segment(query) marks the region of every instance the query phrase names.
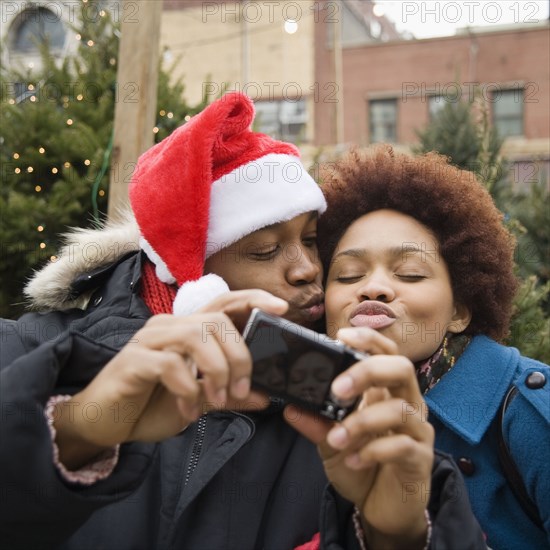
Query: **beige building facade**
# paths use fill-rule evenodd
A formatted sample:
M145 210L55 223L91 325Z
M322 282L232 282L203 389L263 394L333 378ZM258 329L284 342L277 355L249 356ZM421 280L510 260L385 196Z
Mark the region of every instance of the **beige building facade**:
M314 110L311 102L314 86L314 26L316 1L302 0L298 2L172 2L165 5L161 26L161 43L165 68L173 67L173 77L182 79L185 86L185 99L191 104L197 104L206 96L210 101L225 91L242 91L267 108L259 114L265 126L276 125L276 117L291 126L287 133L292 133L292 125L300 124L301 134L292 136L299 140L312 141L314 137L314 124L304 124Z

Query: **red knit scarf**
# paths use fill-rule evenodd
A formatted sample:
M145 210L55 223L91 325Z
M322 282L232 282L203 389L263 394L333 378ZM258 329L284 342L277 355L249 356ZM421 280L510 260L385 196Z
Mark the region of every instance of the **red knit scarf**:
M173 285L169 285L160 281L156 275L155 267L149 260L145 260L142 269L141 291L140 295L148 307L154 315L164 313L172 313L173 309L173 303L178 289Z

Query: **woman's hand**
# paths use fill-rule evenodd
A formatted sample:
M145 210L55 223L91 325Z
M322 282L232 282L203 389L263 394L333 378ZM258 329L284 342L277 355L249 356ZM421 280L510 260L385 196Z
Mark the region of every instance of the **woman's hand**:
M357 363L336 378L332 385L332 394L341 399L362 397L358 408L340 423L329 423L287 407L286 413L293 426L317 444L328 478L336 490L345 498L353 502L361 513L367 540L372 547L424 547L427 528L425 513L430 493L433 456L434 429L427 421L427 410L419 389L413 365L407 358L397 355L397 348L394 343L375 331L362 327L342 330L337 334L340 340L355 348L370 353L369 357Z

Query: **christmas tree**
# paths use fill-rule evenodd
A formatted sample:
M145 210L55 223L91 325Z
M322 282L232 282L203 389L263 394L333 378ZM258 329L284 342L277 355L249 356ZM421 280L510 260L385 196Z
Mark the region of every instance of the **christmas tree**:
M3 67L0 72L0 160L2 172L2 185L0 193L0 241L2 248L0 271L2 286L0 293L0 316L15 318L24 310L23 286L33 270L56 258L60 235L70 227L87 226L104 218L107 207L108 182L115 104L118 99L117 81L118 27L107 10L102 10L98 4L99 18L80 17L81 24L74 31L79 42L78 51L59 62L52 56L47 42L40 43L42 66L39 70L26 71ZM183 85L180 81L171 83L171 70L166 71L161 68L159 77L157 119L154 130L156 142L162 139L204 107L204 103L191 108L183 101Z
M550 363L550 318L548 312L550 296L550 221L549 217L547 183L542 181L534 182L529 189L514 193L511 183L512 170L500 153L502 140L490 125L487 110L477 97L472 102L448 100L427 126L418 132L420 143L415 152L436 151L450 158L452 163L461 168L473 171L491 194L497 205L504 214L505 223L514 234L518 242L515 256L520 286L514 302L514 312L507 344L516 347L525 355Z

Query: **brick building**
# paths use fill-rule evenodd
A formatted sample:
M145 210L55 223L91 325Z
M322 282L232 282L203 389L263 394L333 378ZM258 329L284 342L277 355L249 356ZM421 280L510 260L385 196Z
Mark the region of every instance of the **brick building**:
M473 98L477 91L487 106L491 120L505 140L504 154L518 165L517 184L521 185L537 171L547 182L550 153L550 37L548 20L535 24L487 30L472 30L467 34L431 39L399 41L346 48L342 52L342 71L344 114L344 142L364 145L383 140L409 147L417 141L415 130L425 126L434 112L448 101ZM335 106L321 100L315 106L316 144L334 144L335 128ZM316 79L320 82L329 82L335 78L332 49L319 47L316 51ZM316 26L316 44L326 43L326 27Z

